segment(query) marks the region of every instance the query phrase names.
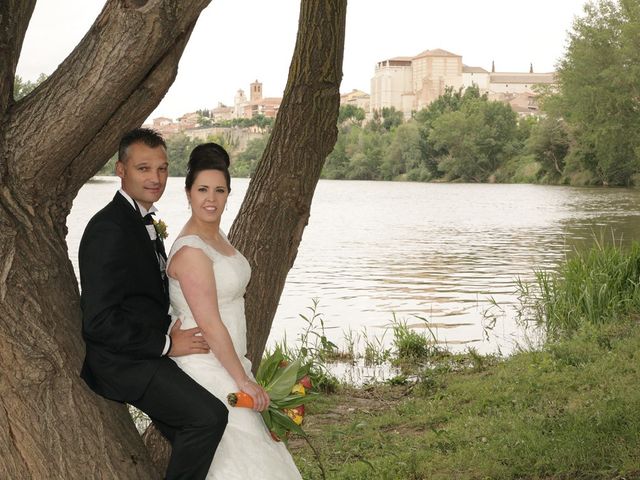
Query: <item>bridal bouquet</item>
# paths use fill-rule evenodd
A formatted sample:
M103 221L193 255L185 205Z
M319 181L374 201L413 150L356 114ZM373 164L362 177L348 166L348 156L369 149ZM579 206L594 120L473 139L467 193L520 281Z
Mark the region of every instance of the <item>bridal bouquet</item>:
M317 392L311 392L312 384L308 374L311 365L302 365L301 358L289 363L280 350L276 349L273 353L265 357L261 363L256 376L256 380L266 391L270 398L270 406L261 413L272 436L276 441L286 440L291 432L304 436L307 436L301 427L304 415L304 404L317 396ZM243 392L234 392L227 396L228 403L233 407L253 407L253 399L247 394Z

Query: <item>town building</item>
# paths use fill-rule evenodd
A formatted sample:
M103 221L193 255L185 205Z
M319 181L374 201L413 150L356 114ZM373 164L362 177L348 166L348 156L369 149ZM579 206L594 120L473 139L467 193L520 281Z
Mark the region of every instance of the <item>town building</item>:
M350 92L345 94L341 94L340 101L340 105L352 105L362 109L367 113L370 109L370 95L367 93L356 89L354 89Z
M165 137L173 135L180 131L180 126L178 123L174 123L172 119L165 117L158 117L153 119L151 127ZM147 126L146 124L142 126Z
M200 116L197 112L189 112L178 118L179 125L181 130L193 129L197 127L199 122Z
M262 97L262 83L257 80L250 84L250 96L248 101L243 90L239 89L234 98L234 118L252 118L258 115L262 115L268 118L275 118L283 98L277 97Z
M235 107L227 106L219 102L217 107L213 108L211 111L212 118L211 119L215 122L220 122L224 121L231 120L235 117Z
M496 72L494 63L490 72L482 68L464 65L461 56L441 49L423 51L414 57L395 57L378 62L375 67L374 75L371 81L370 114L386 107L392 107L403 112L407 119L413 112L424 108L445 92L447 86L456 90L476 85L482 94L487 94L490 99L507 102L521 115L538 113L536 85L553 85L555 81L555 73L534 73L532 64L528 73L516 72Z

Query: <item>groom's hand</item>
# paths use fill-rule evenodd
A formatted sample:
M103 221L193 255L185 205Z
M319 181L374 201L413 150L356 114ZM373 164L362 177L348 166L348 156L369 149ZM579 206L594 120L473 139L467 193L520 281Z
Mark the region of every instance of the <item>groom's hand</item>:
M201 332L200 328L196 327L183 330L180 329L182 320L178 319L172 328L169 334L171 338L171 346L168 355L174 357L192 354L197 354L208 353L210 349L203 336L199 335Z

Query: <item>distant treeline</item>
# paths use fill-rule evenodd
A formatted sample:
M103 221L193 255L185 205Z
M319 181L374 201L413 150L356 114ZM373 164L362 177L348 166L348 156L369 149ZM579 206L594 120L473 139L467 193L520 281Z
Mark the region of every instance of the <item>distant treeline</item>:
M231 159L231 175L237 177L248 177L260 158L268 140L268 134L256 139L250 140L247 147L244 151L238 151L238 145L226 136L220 135L210 135L206 139L192 138L183 133L178 133L167 138L166 140L170 176L177 176L182 177L186 175L189 156L194 147L205 142L215 142L221 145L229 152ZM98 173L98 175L114 175L117 155L114 155Z
M555 118L518 117L508 104L490 100L476 88L456 91L450 88L426 109L415 113L410 120L405 121L402 113L392 108L384 108L380 114L374 114L371 120L365 121L365 111L352 105L340 107L338 138L334 149L328 157L322 173L323 178L332 179L489 182L559 182L570 143L567 130L563 122ZM236 172L252 174L268 138L249 142L249 148L235 159Z

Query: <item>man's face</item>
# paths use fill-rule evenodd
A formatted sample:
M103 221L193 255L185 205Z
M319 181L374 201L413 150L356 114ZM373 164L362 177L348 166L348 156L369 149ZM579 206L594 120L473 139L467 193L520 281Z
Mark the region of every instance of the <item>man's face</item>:
M126 161L116 163L116 173L121 179L121 187L129 196L149 211L154 202L158 201L164 192L168 175L168 162L165 149L161 146L153 148L149 147L143 143L134 143L128 147Z

